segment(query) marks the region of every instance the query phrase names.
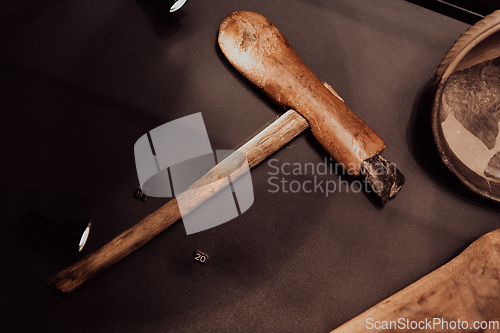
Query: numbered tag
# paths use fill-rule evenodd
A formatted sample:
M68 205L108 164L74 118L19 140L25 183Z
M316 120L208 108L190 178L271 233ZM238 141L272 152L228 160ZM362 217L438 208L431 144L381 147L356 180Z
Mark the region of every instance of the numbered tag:
M147 199L147 195L139 188L137 188L134 193L134 198L138 200L143 202Z
M203 265L204 264L205 264L209 257L208 255L200 251L197 251L194 258L195 261Z

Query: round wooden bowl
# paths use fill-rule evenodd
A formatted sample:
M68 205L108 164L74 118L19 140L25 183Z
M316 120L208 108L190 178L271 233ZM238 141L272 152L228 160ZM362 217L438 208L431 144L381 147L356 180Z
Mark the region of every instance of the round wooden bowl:
M475 192L487 198L500 202L500 57L500 33L500 10L486 17L467 30L455 43L439 65L436 75L436 85L432 113L432 129L439 153L446 166L467 186Z

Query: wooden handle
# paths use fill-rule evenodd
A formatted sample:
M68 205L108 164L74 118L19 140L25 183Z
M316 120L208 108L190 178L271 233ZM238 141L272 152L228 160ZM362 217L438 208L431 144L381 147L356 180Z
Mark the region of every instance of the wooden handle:
M337 328L331 333L387 332L500 332L500 228L483 236L474 242L464 251L451 261L402 290ZM458 328L458 319L462 323ZM475 322L477 327L473 327Z
M244 11L238 11L228 16L222 23L219 30L218 41L222 51L227 58L241 73L273 99L287 109L294 109L307 119L315 136L330 154L340 163L350 170L355 170L357 175L363 161L380 153L385 147L383 140L356 115L338 98L329 91L307 67L298 56L277 28L263 16L256 13Z
M92 278L116 263L145 244L182 217L178 207L176 199L173 199L132 227L125 231L95 252L87 256L77 263L47 280L48 284L65 293L69 293ZM307 121L295 111L289 110L270 125L241 147L238 152L230 155L192 185L188 190L197 188L196 194L191 193L189 197L189 204L185 206L187 211L192 210L223 188L220 182L214 181L230 174L233 181L246 171L246 167L242 162L241 153L245 154L250 168L257 165L308 127Z

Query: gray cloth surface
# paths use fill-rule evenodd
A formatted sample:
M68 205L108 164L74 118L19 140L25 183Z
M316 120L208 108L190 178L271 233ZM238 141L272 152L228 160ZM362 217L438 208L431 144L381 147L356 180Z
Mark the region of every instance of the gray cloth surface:
M45 332L328 332L449 261L478 237L499 227L499 206L470 192L449 173L436 154L430 130L430 85L440 60L468 25L401 0L278 0L190 1L171 19L160 16L153 6L129 0L90 1L26 0L0 4L1 142L3 179L1 244L5 246L3 261L0 332ZM236 10L251 10L264 15L278 27L302 59L320 79L331 84L350 107L388 143L382 156L395 163L407 178L401 193L382 209L347 179L349 189L330 193L285 193L271 184L276 165L290 171L285 163L324 163L326 153L308 130L251 172L256 201L242 216L215 228L187 236L180 221L150 243L67 297L45 287L44 280L78 260L22 242L18 219L31 210L60 220L95 218L88 243L79 258L94 251L162 205L166 199L150 198L144 203L131 197L138 183L133 151L134 142L148 131L167 122L201 111L213 149L232 149L282 112L239 75L220 53L216 40L219 25L226 16ZM296 184L314 180L314 174L287 175L280 173L278 177ZM204 266L194 262L196 250L211 256ZM318 180L340 182L338 175L318 176Z

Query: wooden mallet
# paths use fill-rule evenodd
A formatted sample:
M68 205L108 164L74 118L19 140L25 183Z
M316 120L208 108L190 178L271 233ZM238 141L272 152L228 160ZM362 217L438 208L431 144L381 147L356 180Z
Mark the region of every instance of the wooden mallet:
M332 156L355 176L363 174L383 203L387 201L396 194L404 183L404 177L394 166L379 155L385 146L383 140L349 109L338 95L327 85L322 84L303 63L278 30L265 18L259 14L248 12L236 12L227 17L221 25L219 33L219 44L224 54L235 67L271 97L289 110L231 155L222 161L188 189L197 189L196 194L190 196L187 211L191 211L220 190L220 183L215 181L228 175L234 179L245 172L241 158L241 153L245 154L249 167L257 165L310 126L312 131L319 141ZM100 249L49 279L48 284L63 292L68 293L116 263L146 243L182 217L176 199L172 199L156 211L106 244Z
M364 175L381 200L384 204L399 191L404 182L404 177L397 168L379 155L385 147L384 141L353 112L346 105L341 98L318 79L302 61L281 33L266 17L253 12L239 11L229 15L220 26L218 40L221 50L234 67L272 99L286 109L293 109L307 120L314 135L331 156L353 176Z

